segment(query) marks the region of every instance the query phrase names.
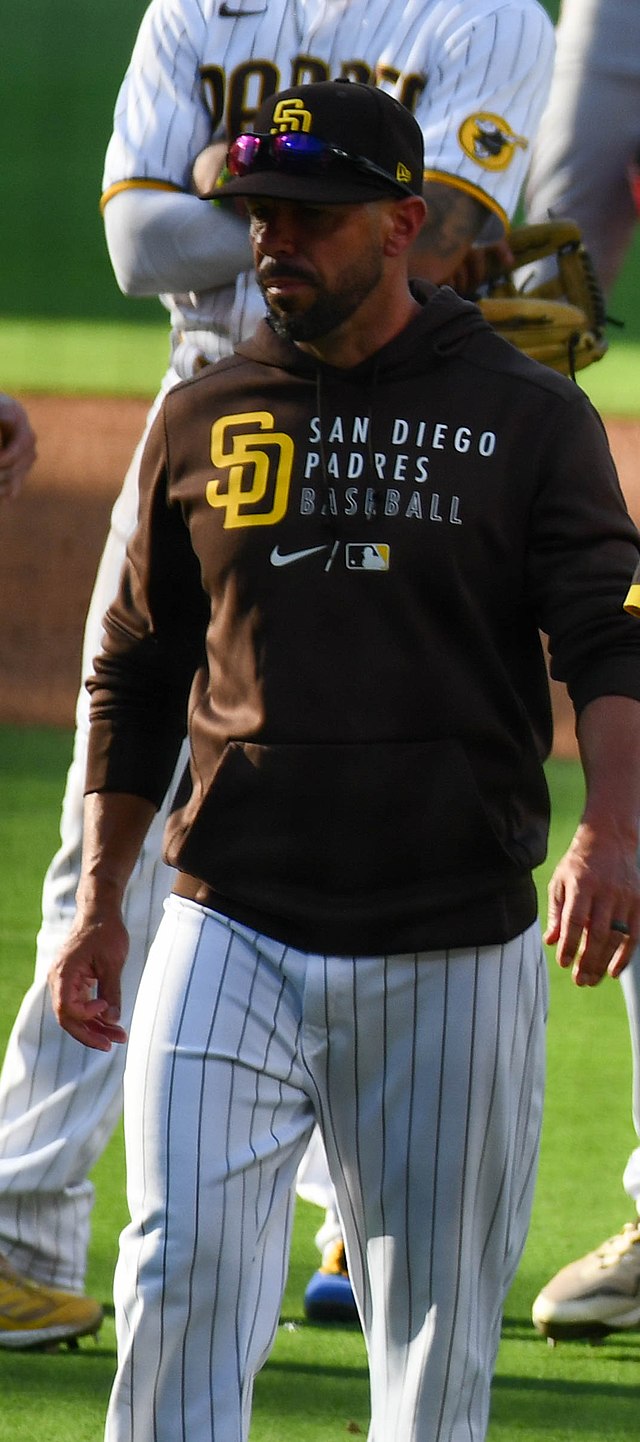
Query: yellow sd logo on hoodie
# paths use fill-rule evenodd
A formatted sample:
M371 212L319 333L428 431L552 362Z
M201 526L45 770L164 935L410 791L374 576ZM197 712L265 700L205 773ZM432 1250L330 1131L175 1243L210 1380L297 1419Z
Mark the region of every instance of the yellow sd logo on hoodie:
M205 494L209 506L225 510L223 525L227 529L257 525L273 525L286 515L294 451L293 441L287 434L274 431L274 416L266 410L220 417L211 429L211 459L217 470L227 472L227 483L225 492L220 491L221 480L217 478L208 483Z

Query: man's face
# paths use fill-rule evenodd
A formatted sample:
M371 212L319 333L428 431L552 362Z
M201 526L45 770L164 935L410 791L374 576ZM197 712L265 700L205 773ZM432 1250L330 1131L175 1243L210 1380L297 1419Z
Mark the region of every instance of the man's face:
M248 200L250 231L257 277L276 331L295 341L310 341L329 335L354 313L379 282L383 268L383 230L384 204L314 205L262 198Z

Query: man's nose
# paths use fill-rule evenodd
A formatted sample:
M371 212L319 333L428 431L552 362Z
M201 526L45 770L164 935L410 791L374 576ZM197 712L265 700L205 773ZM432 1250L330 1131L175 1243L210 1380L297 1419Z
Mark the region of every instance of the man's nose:
M294 254L298 245L297 225L294 213L287 208L283 206L277 209L264 221L259 238L259 245L262 252L273 256Z

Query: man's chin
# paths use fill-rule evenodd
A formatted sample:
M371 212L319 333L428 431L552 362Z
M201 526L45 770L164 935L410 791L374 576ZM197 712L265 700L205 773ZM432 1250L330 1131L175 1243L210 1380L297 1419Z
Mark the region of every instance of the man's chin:
M342 324L355 307L351 303L330 305L324 297L306 306L294 305L292 296L283 302L280 297L277 303L265 296L270 321L273 329L279 336L300 342L315 341L325 337Z
M268 310L271 326L278 336L292 340L303 340L311 338L316 332L315 326L311 324L311 334L309 330L309 324L304 312L269 305Z

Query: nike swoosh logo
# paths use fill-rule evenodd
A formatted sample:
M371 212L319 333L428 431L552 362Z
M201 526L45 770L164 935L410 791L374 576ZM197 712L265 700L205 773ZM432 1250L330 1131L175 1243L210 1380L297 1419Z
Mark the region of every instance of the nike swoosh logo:
M325 544L309 548L296 551L289 553L281 554L278 546L274 547L271 553L270 558L271 564L276 567L285 566L309 556L326 550L327 546Z

